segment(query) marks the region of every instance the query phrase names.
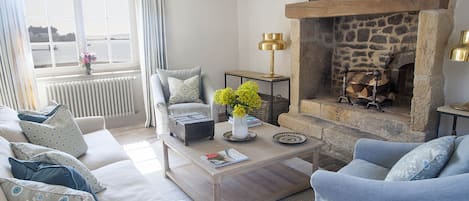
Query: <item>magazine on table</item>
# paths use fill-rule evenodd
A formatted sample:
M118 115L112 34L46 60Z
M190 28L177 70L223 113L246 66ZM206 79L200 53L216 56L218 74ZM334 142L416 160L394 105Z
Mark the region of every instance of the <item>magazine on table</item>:
M245 155L232 148L230 148L218 152L216 153L208 153L202 156L201 155L201 159L206 161L212 165L216 168L222 167L247 160L249 158Z
M258 126L262 125L262 121L259 119L253 116L249 115L246 117L247 123L247 124L249 128ZM230 115L228 122L231 124L233 124L233 119Z

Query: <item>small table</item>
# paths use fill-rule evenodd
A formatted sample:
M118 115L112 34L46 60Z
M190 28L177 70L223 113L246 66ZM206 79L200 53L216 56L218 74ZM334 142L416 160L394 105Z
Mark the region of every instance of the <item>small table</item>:
M457 123L458 117L469 118L469 112L460 110L453 109L452 107L447 105L448 106L442 106L437 108L437 118L436 137L440 136L439 135L439 129L440 125L441 115L442 114L453 116L452 133L450 134L454 135L457 135L457 130L456 132L457 127Z
M265 123L261 126L250 128L251 131L256 132L258 136L254 141L243 143L232 143L224 140L222 134L231 130L231 124L225 122L215 124L215 140L194 141L190 146L186 146L175 138L168 135L162 135L164 160L164 175L173 181L194 200L206 201L211 200L217 201L222 200L276 200L306 189L310 187L309 180L311 172L306 174L293 167L286 165L284 161L293 158L303 156L313 156L313 164L308 166L314 171L318 169L319 152L322 142L310 137L304 144L290 146L277 143L273 141L272 136L277 133L290 131L289 129L281 128ZM200 158L207 153L214 153L227 148L233 148L250 158L246 161L219 168L215 168ZM168 147L172 150L189 161L187 165L172 168L169 166Z
M285 76L282 76L273 78L263 77L266 74L258 72L248 71L234 70L236 71L227 71L226 70L224 79L225 89L227 86L227 76L239 77L240 79L240 84L243 84L244 80L245 79L249 79L266 82L270 83L270 96L271 100L270 100L272 104L270 104L270 119L271 121L267 123L275 123L275 121L273 117L274 115L273 109L274 107L274 83L279 82L288 82L288 101L289 101L288 105L290 105L290 78Z

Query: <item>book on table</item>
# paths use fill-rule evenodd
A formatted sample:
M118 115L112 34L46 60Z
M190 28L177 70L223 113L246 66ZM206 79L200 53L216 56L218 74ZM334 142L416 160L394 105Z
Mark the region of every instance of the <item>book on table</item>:
M262 121L259 119L253 116L249 115L246 118L247 124L249 128L258 126L262 125ZM228 122L231 124L233 124L233 119L230 115Z
M201 159L206 161L210 164L216 168L222 167L247 160L249 158L245 155L232 148L228 148L228 149L223 150L216 153L208 153L202 156L201 155Z

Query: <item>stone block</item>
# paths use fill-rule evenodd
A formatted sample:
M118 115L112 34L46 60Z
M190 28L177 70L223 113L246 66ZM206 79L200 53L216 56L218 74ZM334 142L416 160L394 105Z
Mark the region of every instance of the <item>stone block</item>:
M310 117L300 114L284 113L280 115L278 121L280 126L290 129L294 131L302 133L308 136L313 137L318 139L322 139L323 131L325 129L329 128L333 126L333 124L315 117Z

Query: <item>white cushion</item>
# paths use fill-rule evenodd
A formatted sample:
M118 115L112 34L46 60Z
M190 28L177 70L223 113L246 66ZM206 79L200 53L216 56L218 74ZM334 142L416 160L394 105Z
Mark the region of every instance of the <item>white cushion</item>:
M183 80L171 77L168 77L169 90L170 92L169 104L185 103L196 102L202 102L200 99L200 77L201 76L197 75L192 77L185 80Z
M36 155L45 152L49 151L53 151L55 149L52 149L42 146L29 143L11 143L10 146L16 158L22 160L30 160Z
M87 145L84 140L81 131L75 121L70 111L64 106L60 106L55 114L48 119L42 123L31 122L27 121L21 121L20 124L25 134L32 143L51 148L59 150L67 153L75 157L78 157L85 153L87 149Z
M92 171L101 182L108 187L106 190L97 194L99 201L152 201L163 200L156 192L158 187L152 185L146 179L136 168L130 160L125 160L108 165L93 171Z
M5 139L2 137L0 137L0 178L8 178L13 177L12 173L11 172L11 167L8 161L9 156L10 157L14 157L14 155L10 147L10 143Z
M57 185L52 185L46 184L39 182L20 180L12 178L0 178L1 187L5 193L8 201L25 201L29 200L34 201L94 201L93 197L90 193L69 188Z
M168 77L171 77L184 80L197 75L201 76L201 69L200 67L201 66L189 69L173 70L167 70L157 69L157 73L160 79L161 84L163 89L164 97L165 95L165 100L169 100L169 94L170 94L169 90Z
M112 163L124 160L129 160L128 156L121 145L119 144L108 130L102 130L90 133L83 136L85 140L88 145L88 151L78 159L84 164L91 170L99 168Z
M195 112L203 114L209 117L211 116L211 110L210 105L205 104L201 103L182 103L178 104L174 104L169 106L168 109L170 115L177 115L182 114L191 113Z
M106 189L106 187L99 182L97 178L93 175L89 169L77 159L74 157L64 152L58 151L48 151L50 152L46 152L36 155L30 160L44 162L48 163L61 165L73 167L77 172L79 172L91 187L92 191L96 193L100 192Z
M5 138L6 139L11 142L26 142L28 141L26 137L24 135L21 128L19 123L20 121L18 117L17 116L17 112L5 106L0 106L0 136Z

